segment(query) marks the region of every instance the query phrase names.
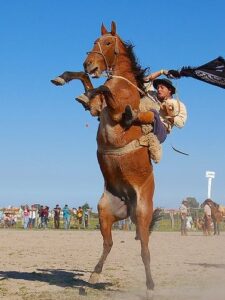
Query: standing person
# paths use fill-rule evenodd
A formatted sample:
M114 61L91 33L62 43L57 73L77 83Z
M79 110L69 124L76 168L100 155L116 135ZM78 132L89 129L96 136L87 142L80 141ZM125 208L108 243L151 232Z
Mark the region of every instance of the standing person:
M65 205L63 209L63 213L64 229L66 230L70 228L70 211L68 205Z
M44 226L44 207L45 206L41 205L38 211L39 219L39 228L43 228Z
M84 222L85 228L88 228L89 224L89 212L87 208L84 213Z
M74 207L71 211L71 217L73 220L74 226L76 227L77 213L77 209Z
M78 210L77 211L78 226L78 229L80 229L81 224L82 226L83 215L83 211L82 207L79 206Z
M48 222L49 218L48 220L49 214L49 207L47 206L46 205L42 211L42 224L43 228L47 228L48 226Z
M24 229L27 229L28 228L29 218L29 208L27 205L24 207L23 214L23 221Z
M41 228L42 224L42 219L41 218L43 207L43 205L41 205L38 207L37 218L37 228Z
M183 235L187 235L187 222L188 206L188 202L187 200L183 200L179 210L180 210L181 226L181 233L182 237Z
M35 227L36 215L36 209L34 205L31 206L30 215L29 226L30 228L34 228Z
M212 222L211 213L211 208L208 201L209 200L211 199L206 199L204 207L204 234L207 235L211 235L211 226Z
M55 229L59 229L60 227L60 217L61 209L58 204L57 204L55 208L54 209L54 225Z

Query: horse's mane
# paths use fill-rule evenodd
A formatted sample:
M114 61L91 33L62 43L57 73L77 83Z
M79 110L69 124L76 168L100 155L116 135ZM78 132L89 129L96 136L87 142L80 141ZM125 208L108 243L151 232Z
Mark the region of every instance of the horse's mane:
M215 202L211 200L213 204L216 208L219 208L219 204L218 204Z
M126 41L128 42L123 42L125 47L127 51L127 54L131 62L132 71L135 76L135 77L137 81L138 86L141 90L145 90L144 83L145 83L144 78L146 75L146 70L147 72L148 68L143 69L139 63L137 58L133 50L134 46L130 41Z
M213 207L219 208L219 204L218 204L211 199L207 199L203 202L205 203L209 203L209 202L213 204L215 206Z

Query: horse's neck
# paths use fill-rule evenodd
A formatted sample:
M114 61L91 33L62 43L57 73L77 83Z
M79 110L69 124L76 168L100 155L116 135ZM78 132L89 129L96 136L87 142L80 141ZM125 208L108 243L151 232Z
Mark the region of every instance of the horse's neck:
M136 79L134 74L132 70L131 62L130 62L129 58L128 58L124 55L120 55L117 60L116 64L113 69L113 75L116 76L120 76L125 78L129 80L134 84L136 84Z
M218 204L212 201L211 204L212 204L211 207L212 208L215 210L217 210L219 206Z
M100 124L98 134L98 145L105 145L111 147L122 147L132 141L141 137L141 128L137 126L133 126L126 131L121 125L122 114L123 114L126 106L130 104L133 109L138 109L140 101L140 97L139 92L136 87L137 87L137 83L135 77L132 70L131 63L128 58L124 56L120 56L117 60L115 68L113 70L113 75L116 77L113 77L105 83L113 95L105 95L105 100L106 104L105 108L101 112Z
M113 95L113 100L111 103L110 99L106 99L107 105L110 108L120 114L120 113L124 112L126 105L130 105L134 109L138 109L140 101L140 96L136 79L131 66L131 62L126 58L123 59L119 57L117 62L114 68L113 67L113 72L112 77L106 84L110 89Z

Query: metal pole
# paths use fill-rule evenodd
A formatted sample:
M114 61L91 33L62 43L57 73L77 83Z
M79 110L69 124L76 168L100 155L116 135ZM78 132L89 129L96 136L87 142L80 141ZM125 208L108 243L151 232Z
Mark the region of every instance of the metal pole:
M212 179L210 176L208 179L208 198L211 199L211 189Z

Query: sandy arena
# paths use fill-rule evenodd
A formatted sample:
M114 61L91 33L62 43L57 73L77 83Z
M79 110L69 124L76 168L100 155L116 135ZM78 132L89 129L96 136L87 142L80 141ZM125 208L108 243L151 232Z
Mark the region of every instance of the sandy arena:
M134 240L134 232L120 231L113 231L114 245L104 267L100 282L97 287L92 287L87 284L89 276L100 256L102 248L102 239L99 231L62 231L49 230L29 231L1 229L0 233L1 237L0 249L1 253L0 262L0 299L24 300L37 299L49 300L53 299L112 300L145 300L145 273L140 254L140 242ZM220 300L225 300L225 232L218 236L204 237L201 232L191 233L186 237L181 237L179 233L153 232L151 239L151 265L152 273L155 283L154 300L190 300L200 299L209 300L213 299ZM79 295L80 286L86 286L87 296Z

